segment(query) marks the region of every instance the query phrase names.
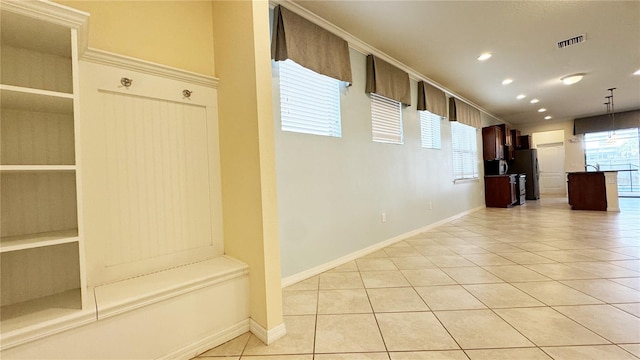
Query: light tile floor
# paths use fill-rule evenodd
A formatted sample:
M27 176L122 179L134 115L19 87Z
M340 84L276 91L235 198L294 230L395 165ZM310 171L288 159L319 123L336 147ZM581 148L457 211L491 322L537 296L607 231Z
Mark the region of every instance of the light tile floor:
M200 355L198 359L308 360L359 359L386 360L441 359L640 359L640 199L620 199L622 213L570 211L565 199L545 198L510 209L486 209L478 211L291 286L282 291L287 336L267 347L249 333Z

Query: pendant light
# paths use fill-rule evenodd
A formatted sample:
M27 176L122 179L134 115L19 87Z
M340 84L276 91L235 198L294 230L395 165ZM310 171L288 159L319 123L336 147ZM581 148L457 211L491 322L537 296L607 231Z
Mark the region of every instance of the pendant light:
M610 95L605 97L608 101L604 104L607 105L607 113L609 117L610 121L610 128L609 137L607 141L608 144L616 144L615 137L615 118L614 99L614 95L613 93L616 88L608 88Z

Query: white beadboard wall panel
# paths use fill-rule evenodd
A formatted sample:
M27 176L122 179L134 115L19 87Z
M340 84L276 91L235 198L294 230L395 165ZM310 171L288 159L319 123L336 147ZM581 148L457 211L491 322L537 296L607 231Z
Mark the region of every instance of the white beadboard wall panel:
M5 45L3 43L1 57L2 64L1 77L3 84L68 93L72 93L73 89L71 54L67 57L39 52L33 50Z
M166 69L145 63L138 65L146 68L134 70L124 63L118 68L118 57L112 54L107 65L93 61L80 61L81 128L83 199L87 262L87 279L89 286L109 283L211 258L223 254L217 110L217 92L213 87L176 79L175 74L162 75ZM121 86L123 76L134 80L129 87ZM190 97L183 96L183 90L193 91Z
M77 216L75 172L38 172L2 173L0 183L0 213L2 228L0 232L1 237L32 234L54 231L74 229L78 228Z
M109 213L104 215L112 230L108 247L106 266L112 266L211 245L212 239L209 224L209 194L208 179L206 115L203 107L107 92L101 92L102 111L107 128L105 135L107 146L106 153L108 160L107 166L109 202Z
M3 109L0 125L1 146L0 161L2 165L75 165L74 130L73 114L44 113L7 109Z
M2 253L0 264L2 272L0 288L2 306L14 304L79 288L80 284L79 264L78 243L73 243L36 248L25 250Z

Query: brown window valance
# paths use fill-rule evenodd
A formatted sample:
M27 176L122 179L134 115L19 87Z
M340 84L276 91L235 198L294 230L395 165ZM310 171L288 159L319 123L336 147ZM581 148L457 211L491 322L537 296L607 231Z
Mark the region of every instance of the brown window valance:
M400 102L406 105L411 105L411 100L410 81L408 73L372 55L367 55L367 69L366 86L365 91L368 93L374 93Z
M447 117L447 107L446 96L444 92L430 84L420 80L418 83L418 95L417 110L421 112L425 110L443 117Z
M574 122L574 135L587 133L634 128L640 128L640 110L633 110L631 111L616 113L612 122L610 115L601 115L575 119Z
M475 127L476 128L481 128L481 120L480 111L476 108L456 98L449 98L449 121L457 121L463 124Z
M290 59L302 66L321 74L350 83L352 82L351 68L348 43L341 38L279 5L274 8L274 16L271 49L273 60L280 61Z

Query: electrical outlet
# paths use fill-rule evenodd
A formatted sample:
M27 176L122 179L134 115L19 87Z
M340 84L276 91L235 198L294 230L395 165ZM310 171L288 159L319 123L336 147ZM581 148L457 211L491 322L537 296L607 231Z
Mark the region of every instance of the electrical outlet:
M429 202L429 210L432 210L433 208L432 202L430 200Z
M386 212L382 212L381 215L381 221L382 223L386 223L387 219L387 217Z

